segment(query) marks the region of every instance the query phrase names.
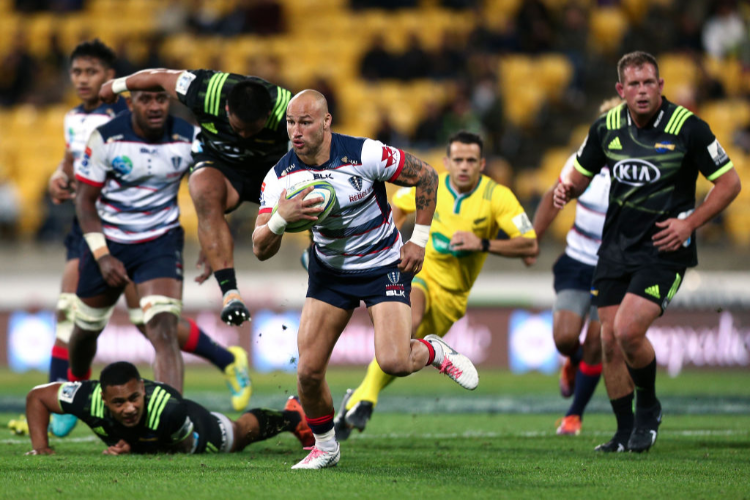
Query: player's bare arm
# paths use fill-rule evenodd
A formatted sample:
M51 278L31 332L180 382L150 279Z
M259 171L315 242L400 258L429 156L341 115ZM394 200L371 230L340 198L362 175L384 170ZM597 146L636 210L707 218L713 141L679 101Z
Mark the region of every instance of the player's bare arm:
M118 94L126 90L155 91L166 91L170 97L177 99L176 85L179 75L186 70L160 69L146 69L128 76L108 81L101 88L99 94L100 99L107 104L116 101ZM123 88L118 86L126 86Z
M555 182L544 194L538 206L534 215L533 225L537 238L537 243L541 242L543 235L560 212L560 208L556 207L554 203L554 194L559 182ZM526 255L522 257L525 264L528 266L535 265L539 252L539 245L537 244L535 252L531 255Z
M78 193L76 197L76 212L80 226L85 238L90 234L95 233L101 234L103 240L102 224L96 208L96 201L99 197L101 192L101 187L81 182L78 184ZM110 287L119 288L126 286L130 281L125 268L121 261L115 258L107 252L100 255L93 255L96 259L105 281Z
M489 240L489 253L510 258L534 256L538 253L538 244L536 238L528 238L521 236L505 240L497 239ZM483 251L482 240L474 232L456 231L451 239L450 246L452 250L471 251L476 252Z
M72 152L66 149L64 156L54 173L51 176L48 183L48 191L53 203L59 204L74 198L75 194L74 187L75 187L74 176L74 160Z
M402 186L416 186L415 200L416 204L416 225L430 226L435 211L437 196L438 176L433 167L405 151L404 165L398 177L392 183ZM400 270L416 274L421 270L424 259L425 248L410 241L401 248L401 261L399 265Z
M572 199L579 197L586 189L591 182L591 178L584 175L577 170L572 170L566 179L562 179L554 189L553 196L553 203L556 208L561 209Z
M325 208L312 206L319 202L321 198L313 198L309 200L303 200L306 195L312 192L314 188L310 186L292 198L286 199L286 189L281 192L276 214L283 220L282 224L304 220L317 220L317 215ZM269 259L277 253L280 247L283 234L283 230L278 234L274 233L268 225L273 215L265 213L257 216L255 229L253 233L253 251L257 258L262 261Z
M29 455L43 455L54 454L54 450L49 447L48 436L48 429L50 418L50 413L63 413L57 398L58 393L61 383L52 383L44 385L37 386L28 393L26 400L26 413L32 446L32 450L26 453Z
M704 201L691 215L684 219L671 218L661 222L657 222L656 226L663 229L652 236L653 244L660 252L668 252L678 250L683 243L689 238L694 231L715 217L729 205L739 194L741 190L741 182L736 170L733 168L728 171L713 181L714 185L707 195Z

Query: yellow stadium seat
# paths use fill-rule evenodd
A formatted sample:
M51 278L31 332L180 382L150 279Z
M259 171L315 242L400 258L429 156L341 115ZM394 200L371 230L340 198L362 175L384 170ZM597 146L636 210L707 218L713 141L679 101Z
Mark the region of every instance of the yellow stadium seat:
M671 95L676 94L675 90L676 88L685 86L693 88L697 85L700 74L700 70L696 64L694 59L685 54L677 53L663 54L658 57L660 75L665 81L665 87L664 92Z
M609 54L615 52L619 47L622 39L628 26L627 18L622 10L616 7L595 8L591 13L590 22L589 44L590 48L598 52Z
M573 74L573 68L569 59L561 54L548 54L535 59L539 80L543 87L547 98L554 102L559 102L571 81Z

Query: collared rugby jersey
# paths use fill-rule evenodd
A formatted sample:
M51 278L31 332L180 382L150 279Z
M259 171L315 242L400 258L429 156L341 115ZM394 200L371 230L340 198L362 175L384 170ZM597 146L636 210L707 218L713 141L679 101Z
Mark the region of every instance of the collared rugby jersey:
M601 246L598 253L600 258L630 266L658 264L674 268L697 266L697 252L694 232L679 250L672 252L659 252L652 242L652 236L662 230L655 224L670 218L686 218L695 208L696 183L699 172L711 182L733 168L733 164L706 123L684 107L672 103L662 96L662 104L648 125L639 129L632 120L627 106L623 104L602 115L591 127L587 138L577 154L575 168L585 176L592 177L606 165L611 171L611 187Z
M67 113L64 118L64 134L66 145L66 150L70 151L73 156L74 162L74 168L77 168L83 158L85 148L91 133L98 127L108 122L118 114L128 109L124 98L119 98L116 102L109 104L103 103L95 109L88 111L85 110L82 104L74 108Z
M198 138L196 152L212 153L225 162L240 169L253 168L253 160L260 160L265 162L270 158L275 162L289 150L289 141L286 129L285 115L287 106L292 96L290 91L257 77L206 70L192 70L183 72L179 77L176 86L176 92L180 101L192 110L200 125L201 132ZM229 93L233 86L242 81L254 81L263 85L270 93L273 109L262 130L257 134L248 138L241 138L230 126L225 108Z
M446 290L468 294L479 274L488 255L488 252L480 252L453 250L449 245L455 231L473 232L478 238L496 239L499 231L503 231L510 239L520 236L527 238L536 238L536 234L528 217L512 191L506 187L498 184L488 177L481 175L477 185L470 193L458 193L451 187L448 173L444 173L439 176L436 211L432 222L422 271ZM415 196L415 188L401 188L393 197L392 203L407 214L416 210Z
M174 388L162 383L144 380L145 395L143 413L140 421L135 427L126 427L115 420L111 415L102 398L102 388L97 380L62 383L58 391L58 401L63 412L74 415L81 420L108 446L116 445L122 438L130 445L132 453L155 453L161 451L168 451L170 447L182 441L193 434L194 424L183 398Z
M148 142L136 134L132 126L132 113L126 112L95 130L90 137L83 160L76 170L76 180L102 188L102 192L96 204L106 238L121 243L132 244L152 240L179 226L179 211L177 196L181 179L192 164L191 148L196 129L186 121L171 116L167 120L164 133L158 142Z
M283 189L290 191L297 184L318 179L327 181L335 188L337 203L324 221L312 228L316 255L327 267L340 272L360 272L392 264L400 259L400 249L403 244L400 234L393 222L391 208L388 203L385 182L392 182L399 176L404 164L404 152L374 140L333 133L329 160L321 166L310 166L303 163L292 149L267 174L263 184L260 205L260 213L271 213Z
M598 251L601 244L603 227L607 210L611 182L609 168L605 166L600 172L593 177L589 185L582 195L577 199L576 212L574 224L567 234L566 238L567 246L564 252L572 258L587 265L596 266L598 259ZM576 155L574 154L569 157L561 173L561 178L565 179L570 171L574 169Z

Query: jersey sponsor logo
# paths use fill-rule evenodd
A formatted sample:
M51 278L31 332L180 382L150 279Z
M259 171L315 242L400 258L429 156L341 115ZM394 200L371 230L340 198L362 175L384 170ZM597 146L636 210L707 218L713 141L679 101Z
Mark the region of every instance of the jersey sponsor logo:
M115 158L112 163L112 167L116 173L122 175L126 175L130 173L133 168L133 164L129 157L125 155L122 155Z
M157 149L156 148L152 149L149 149L145 147L141 147L140 152L140 153L145 154L155 154L157 153Z
M175 170L177 170L179 169L181 165L182 159L181 157L172 157L171 160L172 165Z
M614 176L619 182L637 187L658 181L662 172L654 165L647 161L639 159L627 159L621 161L614 165L613 170Z
M707 148L715 164L718 166L728 160L728 156L716 138Z
M196 76L195 74L185 71L178 78L175 89L178 94L186 95L189 87L193 80L195 80Z
M70 382L63 385L60 390L58 399L62 402L72 404L75 395L82 385L82 382Z
M486 220L487 220L487 217L483 217L481 218L476 219L473 221L473 225L477 225L480 224Z
M613 150L621 150L622 146L619 137L615 137L608 145L608 149Z
M123 134L119 134L108 138L106 142L109 143L115 142L120 140L124 138L124 136Z
M389 167L396 162L394 149L388 146L383 146L381 161L386 161L385 168Z
M352 176L354 177L349 177L349 183L358 191L362 191L363 181L362 177L358 176Z
M366 190L367 191L357 193L357 194L349 196L349 201L352 203L361 200L365 198L372 192L372 188L371 187Z
M533 230L533 226L525 212L516 216L512 220L513 223L519 231L521 235Z
M323 174L313 173L313 178L314 180L331 179L333 178L331 173L327 173Z
M655 148L656 152L663 153L664 153L668 151L674 151L676 146L673 143L669 142L659 142L655 144Z
M292 164L287 167L281 172L280 177L284 177L285 176L290 172L295 169L295 164Z

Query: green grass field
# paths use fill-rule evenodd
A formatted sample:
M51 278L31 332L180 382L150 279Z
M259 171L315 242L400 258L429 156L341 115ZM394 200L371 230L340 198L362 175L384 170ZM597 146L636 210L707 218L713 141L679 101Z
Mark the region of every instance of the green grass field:
M672 380L660 372L657 385L665 413L658 442L649 454L598 455L592 447L610 438L615 424L602 386L594 397L580 437L556 437L554 423L569 403L558 396L556 378L533 374L520 376L483 370L479 388L470 394L428 370L395 383L384 392L375 415L364 434L354 434L342 447L342 460L337 468L320 471L291 471L289 467L305 456L294 436L284 434L232 455L111 457L100 455L104 445L82 424L67 439L52 439L56 456L23 456L30 447L28 439L6 433L0 440L0 498L291 498L604 498L750 498L750 372L690 372ZM190 368L186 377L186 395L214 410L237 416L229 411L229 398L218 371ZM44 375L0 373L0 427L23 411L23 397L31 386L45 381ZM289 374L255 374L252 406L280 407L295 388L294 376ZM337 404L347 387L356 386L365 369L333 371L328 378Z

